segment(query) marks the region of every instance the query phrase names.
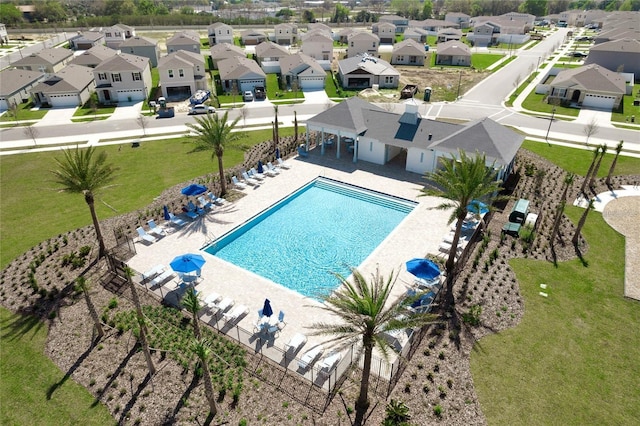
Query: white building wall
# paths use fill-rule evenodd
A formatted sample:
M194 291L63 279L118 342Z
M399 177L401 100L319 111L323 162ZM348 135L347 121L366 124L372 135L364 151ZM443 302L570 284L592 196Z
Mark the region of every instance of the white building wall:
M360 137L359 141L358 152L358 160L368 161L369 162L380 165L384 165L385 162L386 148L385 144L380 142L363 137Z
M409 148L407 153L406 170L412 172L422 174L434 171L436 162L435 151L427 149L413 148Z

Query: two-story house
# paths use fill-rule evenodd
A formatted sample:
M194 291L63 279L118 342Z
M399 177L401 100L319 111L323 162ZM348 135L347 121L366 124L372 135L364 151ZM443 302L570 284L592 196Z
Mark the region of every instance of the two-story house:
M18 69L36 71L45 74L52 74L59 71L67 65L73 58L73 53L71 50L62 48L47 48L38 52L32 53L13 63L12 66Z
M426 54L423 44L420 43L412 39L406 39L394 46L391 59L391 64L396 65L402 65L423 66Z
M246 57L245 51L241 48L232 44L226 43L223 43L212 46L210 49L210 51L213 67L214 69L218 69L218 62L227 59L234 57Z
M89 99L95 88L95 82L92 68L79 65L69 64L68 66L48 78L33 88L31 93L35 102L39 104L46 104L52 107L76 107L84 105Z
M282 23L274 26L274 40L276 44L283 45L291 45L296 44L298 31L296 25L288 23Z
M227 43L232 44L234 43L233 34L233 29L231 26L221 22L217 22L208 26L207 29L210 48L211 47L218 44Z
M10 68L0 71L0 110L7 110L13 105L19 105L22 103L28 102L31 96L31 89L37 85L38 83L46 78L45 74L37 71Z
M470 27L470 21L471 17L465 13L457 12L448 12L445 16L444 21L451 22L458 25L458 28L464 29Z
M152 66L153 67L157 67L159 58L161 54L158 40L157 40L143 36L134 36L124 41L120 46L121 53L127 53L148 58Z
M80 65L85 67L94 68L102 62L107 59L113 56L117 55L117 51L113 49L103 45L97 45L88 50L87 50L76 56L70 62L70 64Z
M207 83L204 58L200 53L196 53L183 50L179 50L159 59L158 68L161 89L164 97L170 100L180 100L187 99L198 91L207 89Z
M333 40L324 33L320 32L318 33L314 32L312 35L305 37L302 41L301 52L314 59L327 71L331 69L331 63L333 59Z
M378 36L368 32L356 32L349 35L347 43L348 44L347 51L347 57L350 58L367 53L372 56L378 56L378 51L380 40Z
M290 55L289 51L283 47L270 41L266 41L261 43L255 47L255 52L256 58L265 73L280 73L280 67L279 62L281 58Z
M280 59L281 78L285 87L290 88L297 83L299 89L304 90L320 90L324 89L326 76L326 72L320 64L314 59L302 53L298 53L293 55L289 55Z
M105 42L107 46L113 49L119 49L120 45L127 39L132 37L136 35L135 28L122 24L117 24L110 27L104 28L100 31L104 34L105 38Z
M105 45L105 36L103 33L96 31L86 31L84 32L80 32L73 36L68 39L70 49L75 50L87 50L96 45Z
M372 25L372 33L378 36L381 44L393 44L395 41L396 31L396 27L393 23L389 22L379 22Z
M192 52L199 53L200 51L200 38L199 34L195 31L189 30L185 30L176 34L167 40L166 44L167 48L167 53L171 53L175 52L179 50L184 50Z
M96 90L100 102L108 104L112 103L140 101L145 100L149 90L152 86L150 62L148 58L125 53L121 53L106 60L93 69L94 77L96 84Z

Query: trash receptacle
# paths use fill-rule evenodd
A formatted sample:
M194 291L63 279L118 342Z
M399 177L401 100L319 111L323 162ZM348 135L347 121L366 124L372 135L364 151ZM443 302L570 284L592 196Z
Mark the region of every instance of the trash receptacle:
M424 98L423 96L424 101L428 102L430 101L431 93L432 90L431 87L426 87L424 90Z

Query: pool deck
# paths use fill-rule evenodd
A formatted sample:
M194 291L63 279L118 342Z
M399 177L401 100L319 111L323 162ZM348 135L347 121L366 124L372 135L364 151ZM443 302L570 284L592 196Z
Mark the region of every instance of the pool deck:
M400 272L391 297L401 297L413 280L413 276L407 272L404 263L411 258L438 253L438 247L449 230L448 219L451 212L431 209L441 203L442 199L418 196L425 182L419 175L406 172L396 166L387 168L362 162L356 165L347 161L320 157L315 149L308 159L294 158L286 160L292 167L282 171L277 177L267 177L259 187L249 187L243 191L247 195L232 203L215 207L210 213L191 222L150 245L136 242L137 254L129 260L128 265L139 273L146 271L159 264L167 266L175 256L186 253L201 253L207 261L202 270L202 277L196 286L203 299L212 292L234 299L235 305L245 305L249 310L248 315L241 317L235 325L252 332L265 298L270 299L275 316L281 309L285 314L285 326L275 340L268 343L282 348L295 333L304 333L309 341L297 352L298 357L311 347L323 342L324 336L311 336L310 324L317 322L333 323L332 315L320 308L320 302L302 295L202 251L209 242L234 228L317 177L322 176L418 202L418 206L403 221L357 268L368 278L378 269L385 278L393 271ZM177 279L164 283L162 288L164 296L177 294ZM290 226L302 226L313 221L313 217L303 218ZM272 238L276 239L282 230L275 230Z

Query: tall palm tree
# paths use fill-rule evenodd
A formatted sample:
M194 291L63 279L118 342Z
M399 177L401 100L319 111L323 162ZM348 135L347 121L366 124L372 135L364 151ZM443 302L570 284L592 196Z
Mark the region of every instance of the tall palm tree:
M560 200L566 202L566 198L568 191L569 187L573 184L575 178L575 174L571 172L567 172L564 179L564 185L563 192Z
M139 328L139 334L138 338L139 342L142 347L145 358L149 371L150 376L154 376L156 369L152 359L147 338L148 331L146 324L146 319L143 312L135 284L132 279L132 277L135 273L132 268L126 267L127 279L132 296L133 303L136 309L136 315Z
M63 160L55 159L58 169L51 172L55 175L55 182L62 186L60 192L79 193L83 194L90 211L99 246L99 257L104 256L106 250L95 209L95 196L98 191L110 187L115 177L114 172L118 169L107 163L107 154L103 151L96 155L95 146L84 149L77 148L63 150L64 156Z
M205 394L208 401L211 415L214 416L217 414L218 410L214 394L213 385L208 362L211 352L211 345L209 341L202 338L198 338L192 342L191 348L194 353L198 356L200 363L204 381L205 390Z
M589 212L592 210L594 201L595 200L591 199L590 198L589 203L581 217L579 221L574 235L572 239L572 244L573 242L574 246L578 244L580 234L583 227L586 222L587 217Z
M98 335L97 336L97 340L103 337L105 333L97 311L89 294L89 284L84 276L79 276L76 280L76 285L78 290L82 291L84 297L91 317L94 323L94 326Z
M580 194L586 194L585 191L587 183L590 179L590 177L600 152L600 146L598 146L594 149L593 154L593 156L592 161L582 184L580 190Z
M238 117L229 123L228 118L228 110L221 117L217 114L208 114L204 117L195 119L196 123L187 123L186 126L196 133L194 141L197 150L212 150L212 158L217 157L222 196L226 193L226 182L224 173L223 156L225 147L239 139L239 133L232 133L240 118Z
M434 208L442 210L453 209L449 222L457 221L450 252L445 266L449 279L453 278L455 262L456 248L458 244L464 221L468 213L468 205L474 200L498 200L506 198L496 195L501 189L502 182L496 179L496 173L493 166L487 167L485 154L476 153L473 157L468 155L460 149L458 160L453 154L450 160L446 159L441 159L442 168L435 172L426 173L425 178L433 182L433 187L423 189L421 195L427 195L441 197L448 200ZM486 202L488 206L492 202Z
M275 122L274 120L275 126L275 136L274 143L276 147L278 146L279 142L279 131L278 112L278 106L274 104Z
M600 155L592 173L591 178L589 184L590 189L594 186L597 175L604 156L607 150L607 145L603 144L600 149L601 149Z
M386 279L377 272L369 283L357 269L351 268L353 282L348 281L343 275L336 274L341 284L339 290L324 297L324 305L320 308L337 316L341 322L333 323L315 323L310 327L315 330L312 334L334 336L328 341L336 344L337 351L361 342L362 346L356 358L364 354L364 362L359 396L355 406L356 411L354 425L358 426L362 425L369 406L368 391L373 348L377 347L385 358L388 358L392 345L384 336L384 332L422 326L433 321L435 316L425 313L413 313L407 309L407 301L400 299L394 301L390 300L390 295L398 276L393 273Z
M193 320L194 334L197 340L201 338L201 334L199 322L198 313L202 308L199 297L194 288L190 287L185 293L181 301L182 306L188 311L192 314Z
M612 162L605 182L607 186L610 186L611 182L611 178L615 169L618 158L623 146L623 140L621 140L618 144L615 149L616 153L614 158Z

